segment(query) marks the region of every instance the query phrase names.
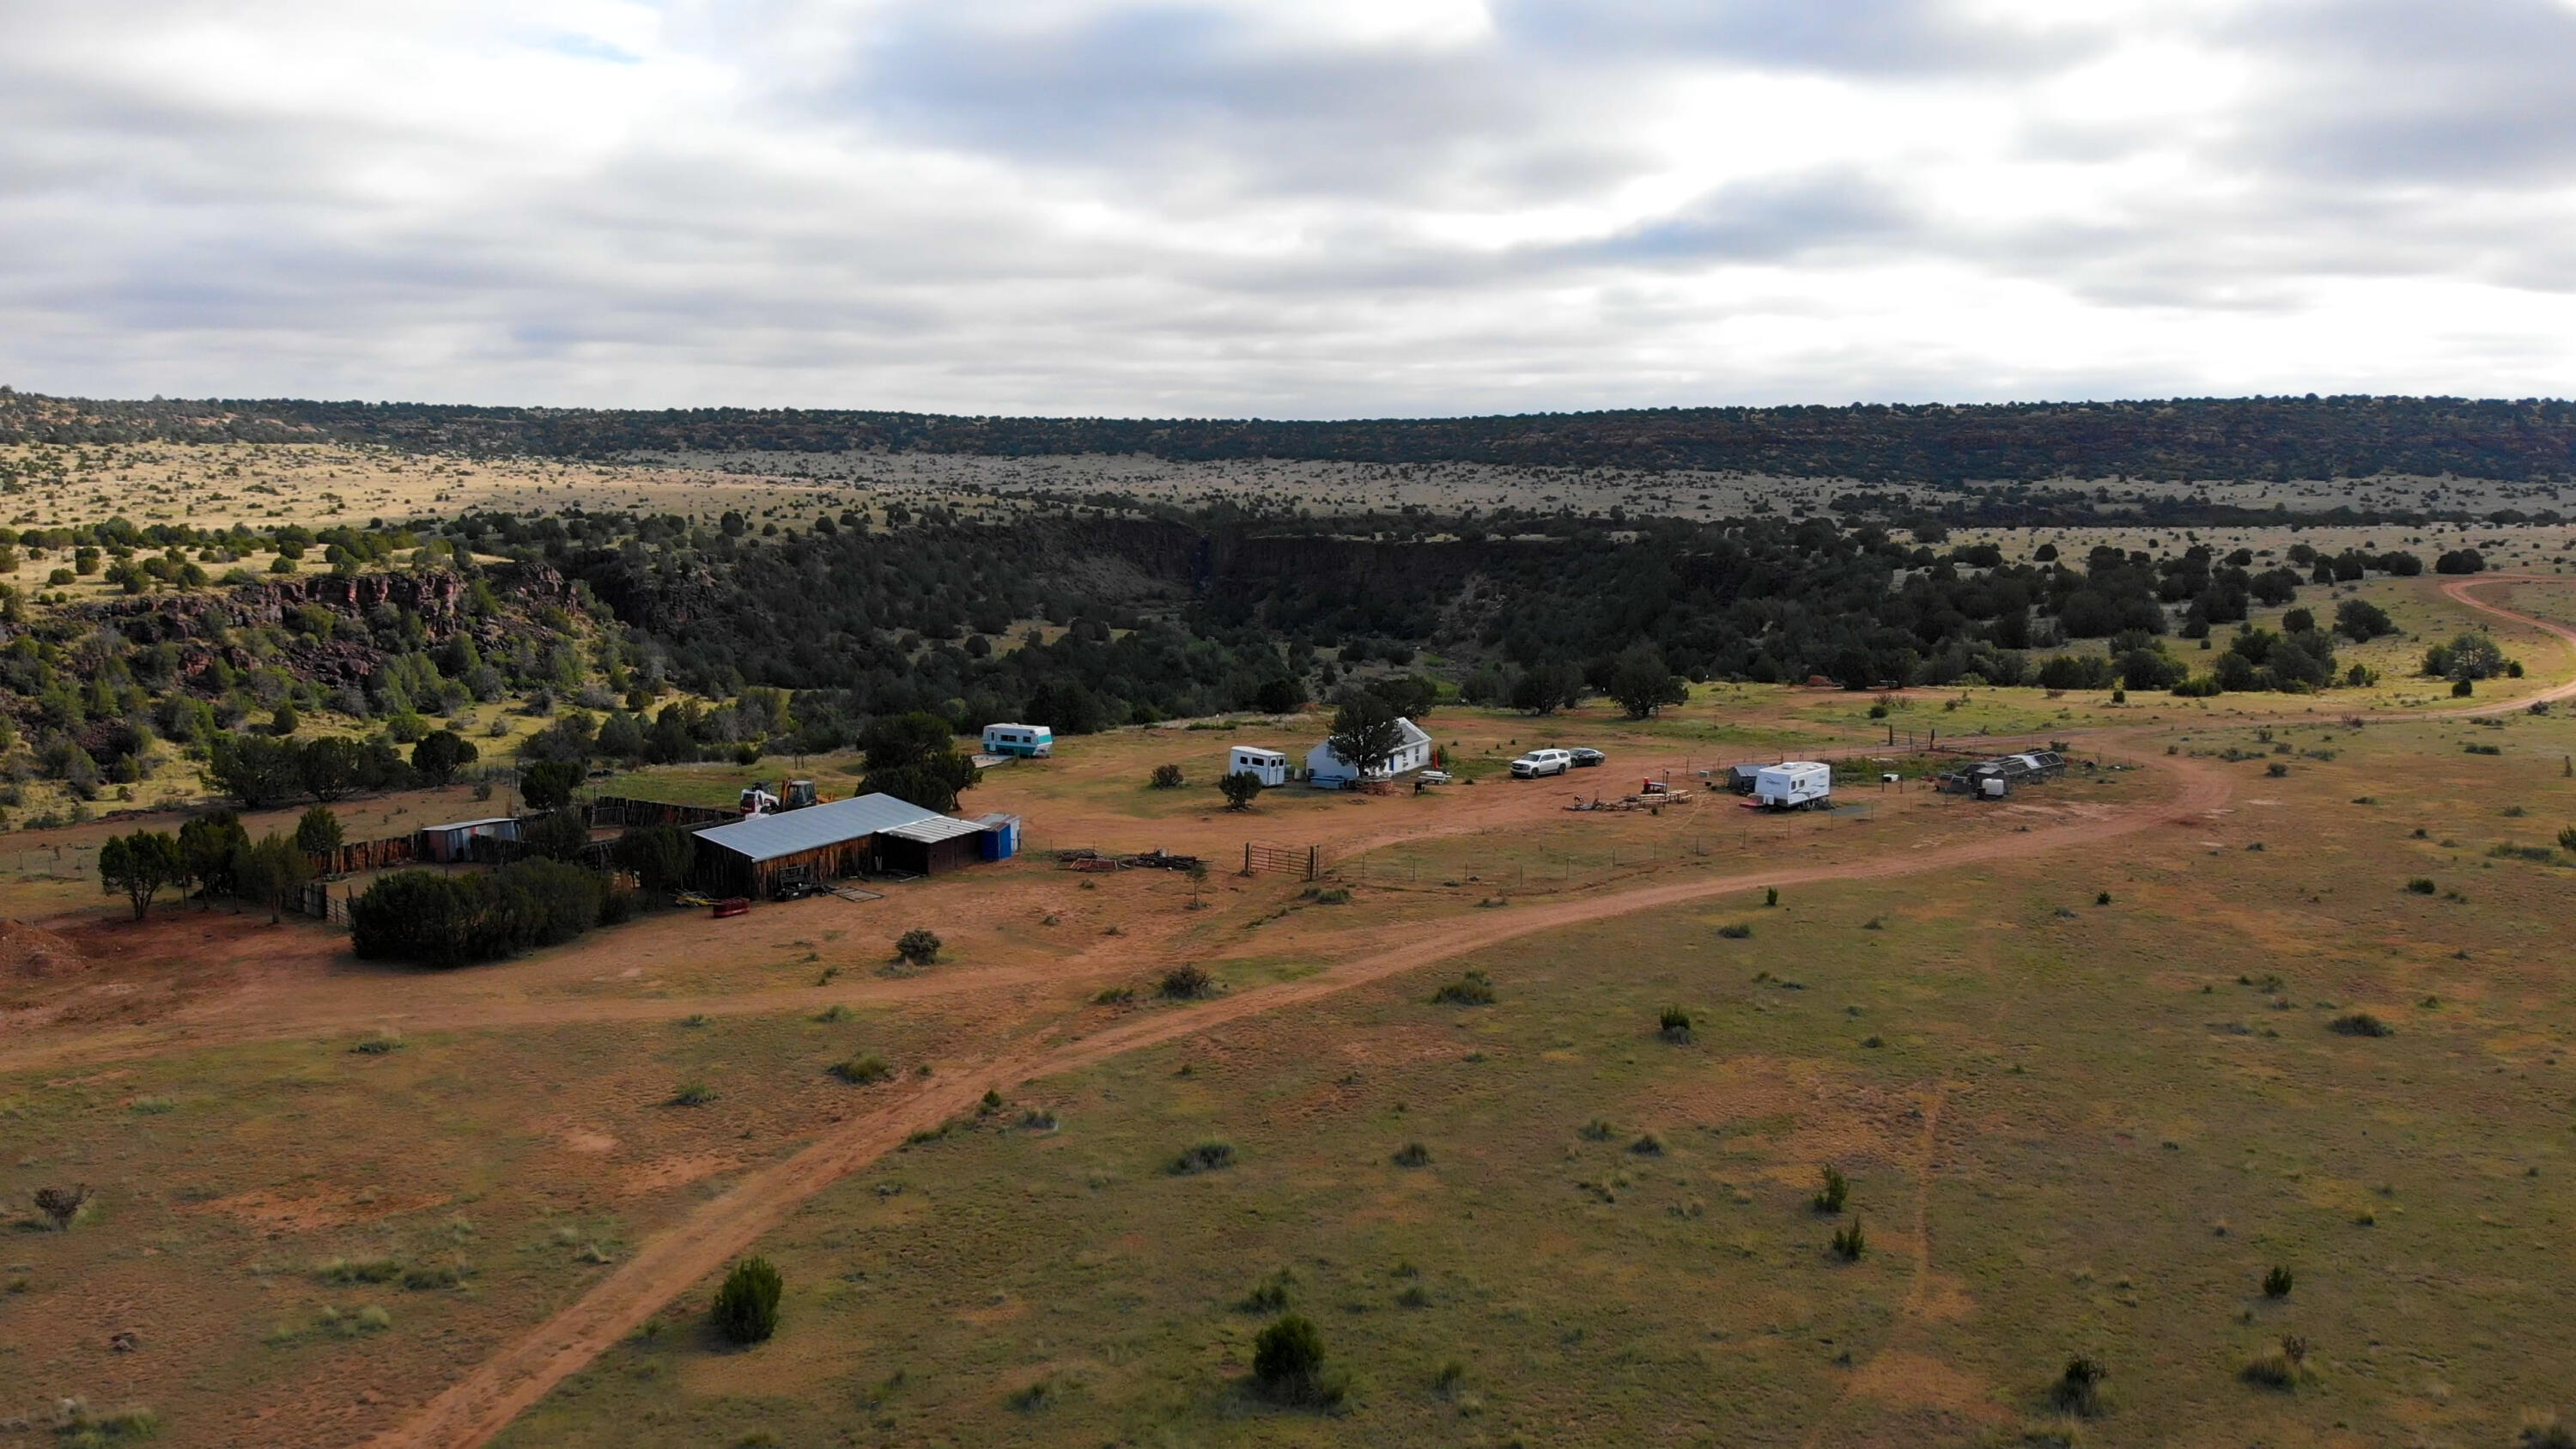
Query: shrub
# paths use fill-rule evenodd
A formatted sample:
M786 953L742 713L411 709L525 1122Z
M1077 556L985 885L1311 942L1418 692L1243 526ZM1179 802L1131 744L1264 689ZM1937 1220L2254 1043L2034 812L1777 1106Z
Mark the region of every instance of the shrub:
M2247 1363L2240 1374L2246 1382L2293 1392L2307 1375L2306 1360L2309 1348L2305 1339L2297 1335L2285 1335L2276 1347L2258 1355Z
M1749 939L1753 934L1753 927L1748 923L1738 922L1719 926L1717 933L1721 938L1736 940Z
M2061 1412L2084 1418L2096 1417L2103 1411L2101 1384L2107 1377L2107 1369L2096 1359L2080 1355L2068 1361L2060 1377L2050 1388L2048 1397L2052 1406Z
M2429 878L2418 877L2409 879L2405 888L2408 892L2421 895L2434 895L2437 890L2436 883Z
M1617 1129L1606 1120L1595 1117L1579 1129L1579 1134L1588 1141L1605 1141L1615 1135Z
M1857 1261L1866 1251L1866 1243L1861 1221L1856 1217L1849 1225L1835 1233L1831 1241L1831 1248L1835 1255L1846 1261Z
M2286 1297L2292 1290L2294 1279L2293 1273L2284 1266L2274 1265L2267 1272L2262 1281L2262 1290L2266 1298L2277 1299Z
M1178 764L1164 763L1156 766L1151 773L1150 782L1152 789L1178 789L1185 783L1183 770Z
M1835 1168L1829 1165L1822 1169L1822 1186L1813 1199L1813 1206L1818 1213L1839 1214L1847 1201L1849 1185L1846 1177Z
M1249 1291L1239 1306L1246 1312L1273 1313L1284 1310L1289 1302L1288 1288L1293 1279L1291 1273L1283 1268L1258 1284Z
M1409 1142L1393 1154L1393 1161L1398 1166L1412 1168L1427 1166L1431 1159L1431 1154L1423 1143Z
M32 1196L34 1204L54 1225L56 1231L67 1231L91 1194L87 1184L71 1188L49 1186L36 1189Z
M2556 837L2559 847L2572 853L2576 853L2576 825L2562 828Z
M880 1056L870 1053L835 1063L827 1069L830 1075L851 1085L869 1085L889 1080L893 1074L891 1066Z
M1170 1165L1169 1170L1172 1175L1187 1175L1231 1167L1235 1160L1235 1149L1230 1143L1214 1138L1196 1144L1180 1153Z
M701 1082L689 1082L681 1085L670 1100L670 1104L676 1106L693 1107L706 1105L717 1099L717 1095L712 1088Z
M1286 1314L1263 1329L1254 1342L1253 1377L1264 1393L1277 1400L1290 1403L1337 1403L1341 1396L1337 1385L1327 1383L1323 1371L1325 1352L1321 1336L1312 1322L1300 1315Z
M779 1323L783 1281L777 1269L767 1259L755 1256L736 1263L727 1275L715 1299L712 1314L716 1328L730 1342L743 1346L766 1341L774 1335Z
M927 966L935 961L943 944L937 935L925 928L915 927L904 932L894 944L898 959L915 966Z
M1185 963L1169 972L1162 979L1159 989L1161 995L1172 1000L1193 1000L1208 994L1213 988L1213 979L1207 971L1197 965Z
M1433 996L1433 1002L1466 1006L1493 1004L1496 997L1489 979L1483 970L1470 968L1460 979L1442 986Z
M1766 887L1764 904L1766 908L1779 906L1779 890L1775 887Z
M1665 1149L1663 1144L1657 1136L1650 1132L1642 1134L1630 1144L1629 1151L1637 1155L1653 1157L1662 1155Z
M1661 1013L1659 1019L1659 1031L1665 1040L1677 1043L1689 1043L1693 1038L1693 1025L1690 1016L1678 1006L1668 1006Z
M2393 1035L2393 1028L2372 1014L2365 1012L2355 1012L2337 1018L2330 1023L2329 1029L2339 1035L2375 1038Z
M2097 894L2095 905L2100 906L2107 906L2112 904L2112 895L2106 891L2102 891Z
M521 950L560 943L588 931L599 919L605 892L601 877L581 867L549 859L517 861L489 875L452 875L426 870L404 870L382 877L350 905L353 952L362 959L404 960L440 967L505 957Z
M1245 811L1264 789L1260 777L1246 770L1226 774L1217 785L1226 800L1229 810Z
M2520 1430L2519 1449L2576 1449L2576 1436L2553 1415L2542 1415L2526 1421Z

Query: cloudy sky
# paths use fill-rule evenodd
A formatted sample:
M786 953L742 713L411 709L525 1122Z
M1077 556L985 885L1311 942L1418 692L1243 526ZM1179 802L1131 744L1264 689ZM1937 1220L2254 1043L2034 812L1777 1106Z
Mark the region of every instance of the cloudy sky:
M0 383L82 395L284 395L607 405L782 404L1022 413L1363 416L1684 404L2364 391L2567 396L2576 381L2576 0L2368 0L2321 4L2167 0L1268 0L974 0L431 0L13 0L0 17Z

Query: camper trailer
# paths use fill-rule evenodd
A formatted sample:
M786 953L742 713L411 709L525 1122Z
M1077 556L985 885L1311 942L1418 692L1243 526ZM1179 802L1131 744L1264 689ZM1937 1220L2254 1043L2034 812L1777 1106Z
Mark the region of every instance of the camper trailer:
M1286 784L1290 758L1284 752L1255 746L1235 746L1229 751L1227 774L1248 773L1254 775L1264 787L1277 787Z
M1051 728L1047 726L1015 723L995 723L986 725L981 734L981 747L984 754L1028 758L1043 758L1051 756L1053 740Z
M1831 766L1825 763L1792 761L1765 767L1758 774L1753 795L1755 803L1766 809L1806 809L1829 805L1832 781Z

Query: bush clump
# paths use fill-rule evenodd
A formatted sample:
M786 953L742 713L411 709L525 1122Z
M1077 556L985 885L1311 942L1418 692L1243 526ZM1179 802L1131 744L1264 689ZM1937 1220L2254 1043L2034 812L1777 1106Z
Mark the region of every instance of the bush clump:
M2274 1265L2267 1272L2262 1281L2262 1290L2265 1297L2272 1299L2282 1299L2291 1292L2294 1282L2294 1274L2284 1266Z
M2355 1012L2335 1018L2329 1025L2329 1029L2338 1034L2347 1036L2377 1038L2393 1035L2393 1028L2369 1012Z
M1822 1170L1822 1186L1812 1200L1814 1210L1822 1214L1839 1214L1843 1209L1848 1197L1849 1186L1847 1178L1833 1166L1827 1165Z
M1398 1166L1412 1168L1427 1166L1432 1159L1428 1147L1416 1140L1406 1144L1394 1153L1392 1160Z
M739 1346L764 1342L773 1336L779 1324L783 1280L777 1269L765 1258L755 1256L736 1263L727 1275L715 1299L712 1314L716 1329L729 1341Z
M2405 889L2410 893L2429 896L2435 894L2438 888L2435 882L2430 878L2416 877L2408 880Z
M1490 980L1483 970L1470 968L1458 979L1439 988L1432 997L1433 1003L1472 1006L1491 1004L1497 999Z
M915 927L904 932L896 941L895 948L898 958L907 964L918 967L929 965L936 961L943 944L936 934L925 928Z
M1163 763L1154 767L1150 779L1151 787L1157 789L1174 789L1182 787L1185 782L1183 769L1176 763Z
M1194 1000L1206 995L1213 989L1214 983L1210 973L1195 964L1184 964L1165 974L1159 986L1160 994L1167 999L1180 1000Z
M1865 1253L1867 1245L1861 1221L1856 1217L1850 1224L1835 1233L1831 1241L1831 1248L1835 1255L1846 1261L1856 1261Z
M1264 1328L1254 1342L1253 1379L1264 1394L1280 1403L1337 1406L1345 1396L1344 1386L1325 1372L1325 1350L1320 1333L1309 1319L1294 1313L1285 1315Z
M1666 1041L1678 1043L1687 1043L1693 1040L1693 1023L1689 1014L1677 1006L1668 1006L1661 1013L1659 1019L1659 1033Z
M1737 922L1720 926L1716 932L1721 938L1735 940L1750 939L1753 934L1753 928L1749 923Z
M448 874L427 870L404 870L382 877L349 905L353 953L362 959L408 961L440 967L504 958L523 950L557 944L583 934L599 921L606 888L601 876L577 865L533 857L507 865L490 874Z
M2104 1409L2101 1385L2108 1376L2106 1367L2097 1359L2080 1355L2069 1359L2059 1379L2051 1385L2048 1396L2051 1405L2060 1412L2083 1418L2097 1417Z
M1219 1139L1209 1139L1187 1148L1174 1159L1168 1170L1174 1175L1186 1175L1228 1168L1234 1164L1236 1152L1232 1144Z
M870 1085L890 1080L894 1069L882 1058L872 1052L834 1063L827 1069L829 1074L841 1081L854 1085Z
M2309 1346L2304 1338L2294 1334L2284 1336L2275 1347L2255 1356L2241 1369L2241 1376L2246 1382L2285 1391L2295 1391L2310 1374L2307 1364Z

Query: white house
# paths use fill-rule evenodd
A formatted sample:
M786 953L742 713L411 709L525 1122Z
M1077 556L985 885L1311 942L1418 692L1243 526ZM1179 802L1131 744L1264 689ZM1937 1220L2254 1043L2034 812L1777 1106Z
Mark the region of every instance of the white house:
M1249 773L1255 775L1265 787L1277 787L1286 784L1289 758L1284 752L1260 747L1238 745L1229 751L1228 773Z
M1368 778L1382 779L1429 767L1433 747L1431 737L1408 719L1399 717L1400 742L1384 765L1370 772ZM1306 768L1309 783L1319 788L1343 788L1361 778L1358 769L1334 752L1328 740L1315 746L1307 755Z

